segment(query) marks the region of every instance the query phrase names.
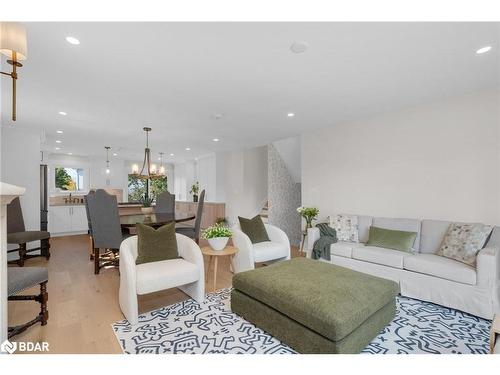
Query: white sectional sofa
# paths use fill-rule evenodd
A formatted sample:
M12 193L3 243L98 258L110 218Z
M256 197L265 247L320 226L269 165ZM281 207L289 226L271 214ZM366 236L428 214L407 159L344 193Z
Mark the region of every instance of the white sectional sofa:
M500 227L495 227L484 248L479 252L476 268L451 259L435 255L451 222L446 221L388 218L358 216L358 227L359 243L339 242L331 245L331 263L358 271L398 282L403 296L424 300L470 313L490 320L500 309ZM368 239L369 229L371 225L382 228L416 232L417 236L414 245L415 254L364 245ZM319 229L313 228L308 230L307 256L311 257L314 242L319 238Z

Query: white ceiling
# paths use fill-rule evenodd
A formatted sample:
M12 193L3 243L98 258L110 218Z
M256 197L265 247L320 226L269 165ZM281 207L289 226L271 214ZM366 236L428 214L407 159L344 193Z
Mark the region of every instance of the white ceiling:
M119 151L119 158L141 159L145 142L142 126L153 127L151 147L154 154L166 152L166 161L178 162L213 151L255 146L298 134L307 130L466 93L499 85L500 23L27 23L29 57L18 75L18 120L14 126L46 130L45 150L54 151L56 138L61 140L61 152L71 152L76 155L105 155L104 146L108 145ZM11 84L9 79L2 78L2 126L13 126L10 117ZM295 41L306 41L310 47L304 54L293 54L289 46ZM485 45L493 45L492 52L477 56L474 51ZM65 37L72 35L82 42L76 46L66 42ZM58 111L66 111L68 116L59 116ZM296 117L288 118L287 112L294 112ZM60 136L55 133L58 128L65 132ZM213 137L221 138L219 143L212 142ZM3 59L2 71L8 69ZM214 114L224 114L217 120Z

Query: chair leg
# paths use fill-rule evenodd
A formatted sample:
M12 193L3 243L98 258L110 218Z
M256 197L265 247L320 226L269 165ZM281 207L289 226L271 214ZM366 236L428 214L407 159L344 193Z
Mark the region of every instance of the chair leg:
M94 274L99 274L100 268L100 261L99 248L95 248L94 251Z
M20 244L19 249L19 258L18 262L17 262L20 267L23 267L25 262L27 253L26 250L26 243L22 244Z
M50 252L50 240L48 239L46 239L41 241L41 255L45 257L47 261L48 260L49 260L51 255Z
M89 257L91 261L94 259L94 241L92 236L89 237L90 241L90 246L89 244L90 248L89 253L90 254Z
M19 295L7 297L9 301L24 301L35 300L41 304L41 308L40 312L37 317L27 323L12 327L8 327L8 339L23 332L30 327L39 322L40 322L42 326L46 325L49 317L49 315L47 307L48 295L46 287L47 281L40 284L40 295Z
M45 282L40 284L40 292L39 301L41 304L41 310L40 315L41 325L43 326L47 324L47 321L49 316L47 307L48 295L46 286L47 282Z

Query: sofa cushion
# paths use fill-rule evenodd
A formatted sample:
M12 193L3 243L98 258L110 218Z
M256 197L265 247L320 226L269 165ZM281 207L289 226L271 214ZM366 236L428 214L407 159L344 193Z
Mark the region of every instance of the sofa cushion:
M462 262L471 266L475 266L478 253L483 247L491 233L493 228L490 226L478 223L453 223L449 228L437 253L436 254Z
M179 257L175 229L175 223L166 224L157 229L150 226L139 223L137 223L136 228L138 236L138 255L136 259L136 263L137 265L145 263L161 261L178 258Z
M338 214L339 215L330 216L330 221L329 225L336 231L338 241L352 242L356 243L359 242L358 225L358 216L354 215Z
M389 249L371 246L363 246L365 247L353 248L352 251L352 258L355 259L400 269L403 269L403 261L405 257L409 257L414 256L409 253L404 252L396 250L391 250Z
M266 242L261 242L253 244L254 254L254 262L263 262L271 260L280 259L278 258L286 257L288 254L287 248L283 244L269 241L264 241Z
M490 236L487 241L484 247L491 247L500 248L500 227L498 226L494 226Z
M418 254L404 259L404 269L410 271L429 275L465 284L476 285L476 271L473 267L458 261L432 254Z
M358 216L358 222L359 242L366 243L368 240L369 234L369 230L370 226L372 226L373 217L369 216Z
M137 265L136 270L136 288L137 294L145 294L167 289L197 281L199 278L200 271L196 265L181 258L175 259L146 263Z
M365 247L364 246L364 244L360 243L355 243L339 241L339 242L332 244L330 248L332 250L330 251L331 255L334 255L348 258L352 258L352 252L353 248Z
M368 246L383 247L382 248L392 249L406 252L411 253L414 247L414 243L416 238L416 232L410 232L397 230L393 230L376 227L370 227L370 232L368 242L365 244Z
M448 221L432 220L422 220L421 228L420 251L418 252L428 254L436 254L444 238L449 227L452 223Z
M414 250L419 252L420 244L421 221L417 219L393 218L389 218L375 217L372 222L372 226L387 229L403 231L412 232L416 232L417 236L414 243Z
M244 218L238 216L239 221L241 230L249 237L250 241L254 244L267 241L270 241L269 237L264 224L260 215L257 215L251 219Z

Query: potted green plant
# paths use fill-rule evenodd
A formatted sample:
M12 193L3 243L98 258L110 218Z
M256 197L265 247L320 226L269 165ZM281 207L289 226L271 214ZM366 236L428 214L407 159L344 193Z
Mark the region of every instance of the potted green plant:
M141 208L141 212L145 215L151 215L153 212L152 201L153 203L153 197L149 197L148 195L144 194L145 195L141 196L140 202L142 207Z
M312 228L312 221L317 219L317 217L319 214L319 209L315 207L302 207L302 206L297 208L297 212L306 220L306 228Z
M198 202L199 184L199 183L197 180L191 187L189 193L192 194L193 198L193 202Z
M205 229L202 233L202 237L208 240L209 244L213 250L218 251L223 250L227 244L228 240L232 235L232 231L225 225L217 223Z

